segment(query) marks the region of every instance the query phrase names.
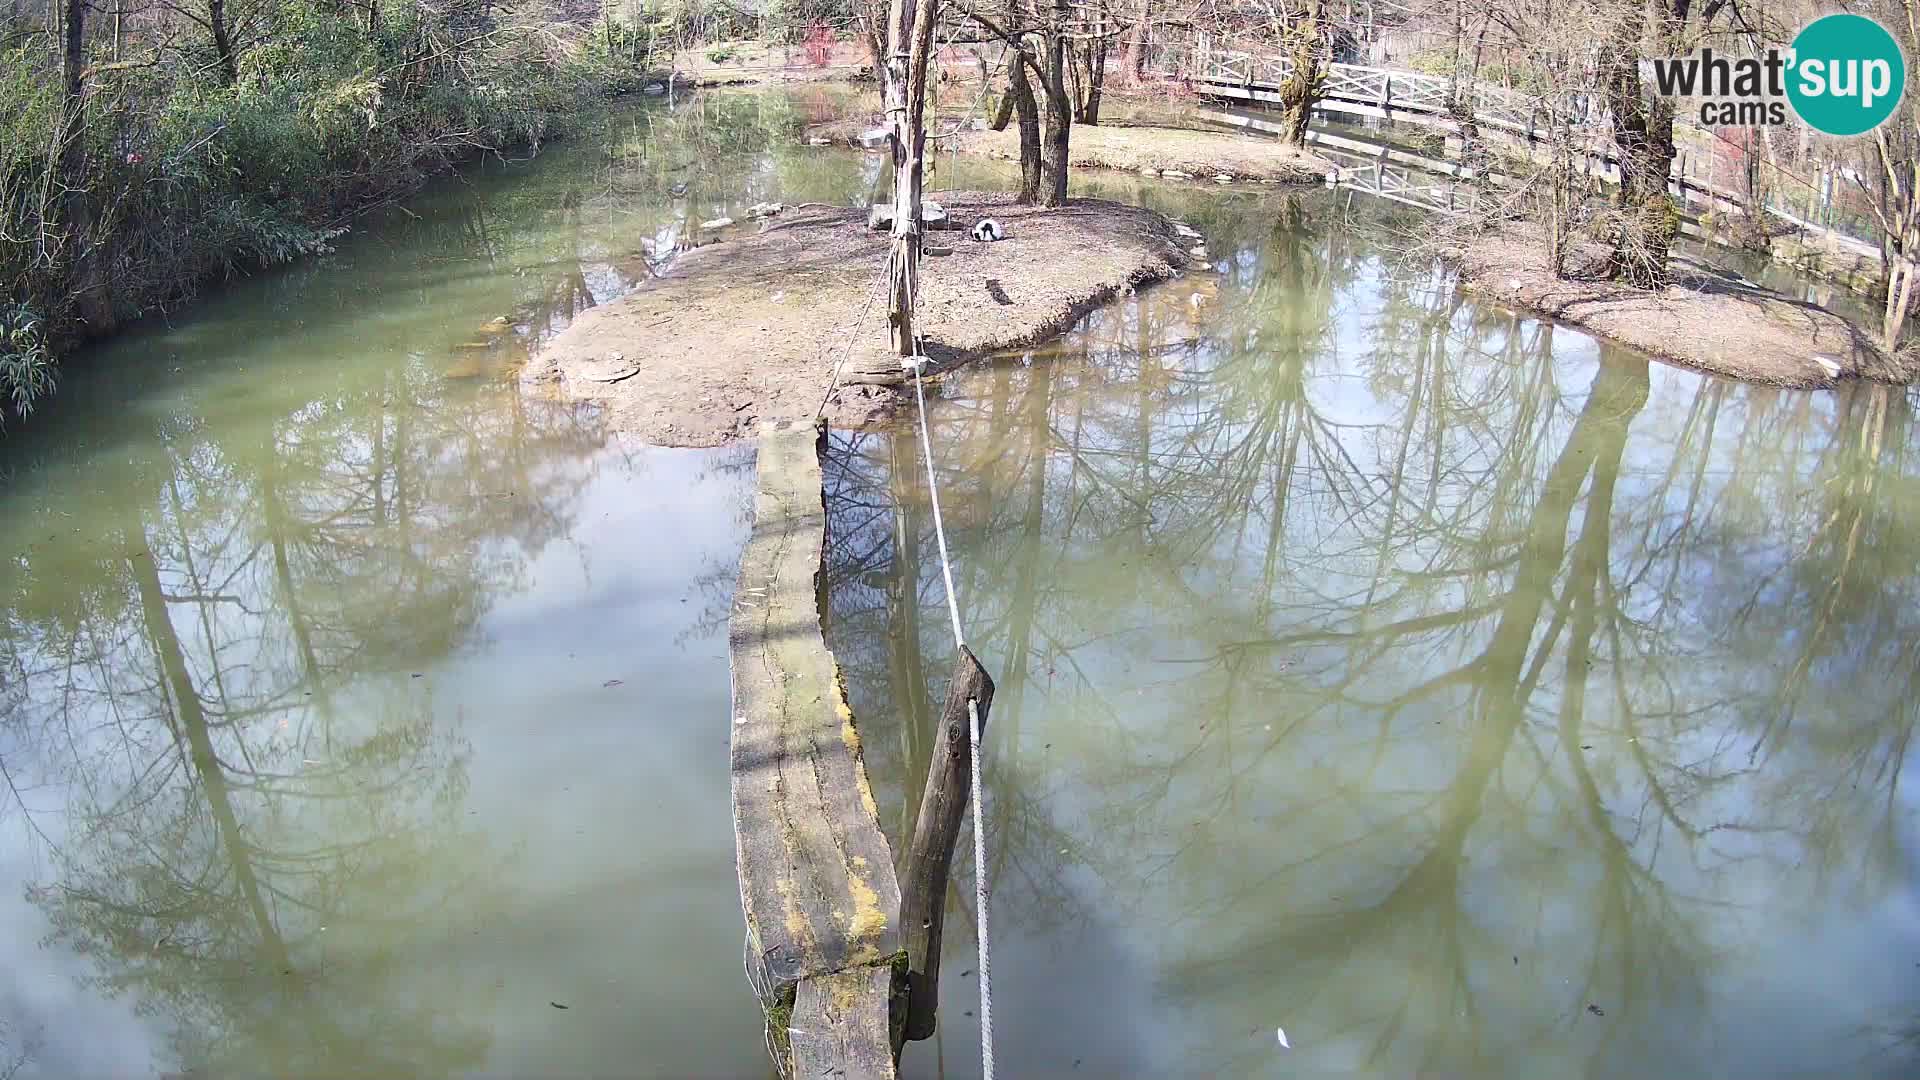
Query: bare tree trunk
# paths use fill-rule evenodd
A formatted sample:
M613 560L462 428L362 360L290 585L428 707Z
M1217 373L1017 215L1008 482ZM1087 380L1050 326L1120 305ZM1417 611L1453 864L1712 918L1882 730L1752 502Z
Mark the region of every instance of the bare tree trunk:
M1021 185L1018 195L1019 203L1034 204L1039 200L1043 172L1041 154L1042 141L1039 108L1033 93L1028 66L1029 62L1023 50L1015 52L1009 94L1018 117L1020 140Z
M1461 72L1464 58L1465 20L1463 0L1454 0L1452 7L1451 61L1449 75L1448 101L1454 115L1460 115L1463 83Z
M1098 125L1106 72L1110 43L1103 37L1098 44L1089 100L1086 110L1085 124Z
M66 242L70 247L70 286L77 315L89 333L107 333L117 324L103 266L95 247L96 211L88 187L88 158L86 109L85 24L89 0L65 0L63 73L65 90L61 118L60 178L63 189L61 203L68 230Z
M1473 116L1478 79L1483 60L1485 42L1491 21L1483 13L1475 40L1472 57L1463 86L1456 88L1456 98L1454 105L1458 113L1469 118Z
M1896 349L1915 298L1916 277L1920 277L1920 104L1911 104L1874 133L1875 164L1880 168L1873 210L1881 227L1881 244L1886 290L1881 343L1890 352ZM1920 44L1920 3L1908 0L1905 45L1910 56Z
M1562 158L1557 144L1552 147L1553 159L1546 167L1545 178L1547 189L1545 213L1547 256L1549 269L1555 278L1564 277L1564 247L1563 243L1565 212L1561 179L1561 168Z
M1130 35L1127 60L1129 71L1135 84L1142 81L1145 75L1151 10L1150 0L1141 0L1138 15Z
M1671 99L1649 93L1641 84L1638 65L1642 40L1650 29L1653 40L1647 47L1646 56L1669 56L1675 35L1663 5L1651 13L1638 7L1624 24L1619 38L1606 53L1603 88L1612 120L1612 136L1622 175L1615 197L1619 220L1614 241L1612 272L1638 286L1651 288L1665 285L1668 253L1677 231L1677 212L1667 193L1674 155L1674 109Z
M863 42L867 48L875 75L884 81L887 70L884 32L878 22L878 0L856 0L853 6L854 13Z
M1897 348L1915 297L1916 277L1920 277L1920 194L1911 185L1920 184L1920 160L1904 163L1908 175L1906 184L1899 184L1900 165L1888 162L1887 175L1893 181L1890 201L1895 204L1882 219L1885 229L1883 256L1886 267L1886 294L1883 312L1882 344L1889 353Z
M1312 109L1317 101L1324 71L1322 66L1323 0L1309 0L1304 22L1292 31L1293 45L1291 52L1293 69L1281 92L1283 140L1290 146L1304 147Z
M1746 128L1742 154L1743 207L1739 236L1742 247L1765 254L1771 249L1766 210L1768 193L1761 165L1762 158L1756 151L1763 144L1771 158L1771 138L1762 141L1754 128Z
M1079 122L1079 115L1085 98L1086 82L1085 76L1090 67L1081 45L1069 37L1066 49L1066 70L1068 95L1073 111L1075 122Z
M1890 352L1897 348L1907 314L1912 306L1915 286L1916 272L1920 267L1913 258L1901 257L1895 261L1888 276L1887 289L1888 293L1883 324L1883 346Z
M1096 15L1092 38L1086 42L1084 54L1084 78L1081 82L1074 122L1090 126L1098 124L1100 107L1110 42L1104 33L1104 15Z
M989 126L991 130L998 131L1005 130L1013 118L1015 107L1015 99L1011 89L1000 100ZM1017 57L1014 67L1015 73L1020 70Z
M1044 186L1041 195L1041 205L1049 208L1063 206L1067 198L1070 133L1072 110L1066 87L1066 71L1068 39L1069 0L1053 0L1046 43L1047 53L1045 97L1046 138L1043 153Z
M237 82L237 65L225 8L225 0L207 0L208 23L223 85L231 87Z
M911 356L917 352L913 323L921 242L921 200L923 187L924 109L927 64L935 16L935 0L915 0L911 8L905 0L894 0L890 23L890 50L887 63L886 103L893 122L894 197L891 250L889 260L889 309L892 345L899 356Z

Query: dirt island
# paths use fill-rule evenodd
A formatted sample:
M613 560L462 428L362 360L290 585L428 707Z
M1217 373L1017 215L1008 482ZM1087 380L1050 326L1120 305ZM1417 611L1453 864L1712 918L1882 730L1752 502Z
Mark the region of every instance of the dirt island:
M1569 276L1559 279L1549 270L1544 240L1528 226L1517 223L1460 240L1444 255L1458 266L1463 286L1497 301L1540 313L1667 361L1751 382L1794 388L1822 388L1854 377L1899 385L1920 378L1920 357L1911 348L1889 356L1868 332L1834 312L1709 269L1691 260L1676 260L1673 283L1658 292L1634 288L1581 269L1583 264L1599 264L1605 252L1583 248L1569 254Z
M835 425L854 426L885 416L901 403L899 358L889 352L883 272L890 238L868 228L865 209L810 206L784 211L765 223L735 225L729 238L682 255L666 273L619 300L590 309L532 358L520 378L570 399L599 402L613 427L663 446L710 446L753 435L771 421L809 419L819 410ZM1202 242L1191 230L1151 210L1102 200L1076 199L1054 210L1018 205L1005 193L953 193L943 205L955 228L929 231L921 271L917 325L937 370L946 370L997 350L1045 341L1118 293L1179 273ZM1003 227L1004 240L976 242L968 230L986 216Z

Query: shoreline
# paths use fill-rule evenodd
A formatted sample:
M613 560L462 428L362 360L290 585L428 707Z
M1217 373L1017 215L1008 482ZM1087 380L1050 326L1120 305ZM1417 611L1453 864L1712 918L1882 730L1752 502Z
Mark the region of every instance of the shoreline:
M1307 185L1322 183L1334 164L1311 152L1288 147L1279 142L1242 133L1150 124L1075 125L1071 135L1069 165L1072 169L1103 169L1187 182ZM960 153L1004 161L1019 161L1019 134L1012 125L1002 130L962 128L952 134L952 148ZM860 133L881 123L873 115L859 114L808 127L805 136L809 142L863 150ZM959 126L969 122L965 117L947 116L935 118L938 125Z
M1288 147L1276 140L1250 136L1243 133L1143 125L1137 126L1096 125L1075 127L1071 133L1069 168L1096 168L1131 172L1168 179L1220 183L1321 184L1334 164L1309 151ZM1014 161L1019 159L1019 133L1011 126L1001 131L983 130L964 131L956 137L961 152Z
M1666 362L1746 382L1796 389L1824 389L1853 378L1903 386L1920 378L1920 354L1910 348L1891 355L1880 348L1873 334L1828 309L1682 263L1675 283L1659 291L1641 290L1593 276L1554 277L1547 266L1543 242L1525 227L1509 226L1455 244L1441 256L1458 271L1461 287L1494 301L1559 321Z

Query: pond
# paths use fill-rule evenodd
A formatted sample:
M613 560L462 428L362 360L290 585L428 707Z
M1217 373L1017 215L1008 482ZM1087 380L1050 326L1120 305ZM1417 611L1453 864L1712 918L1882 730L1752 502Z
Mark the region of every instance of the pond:
M1408 222L1343 210L1344 195L1218 196L1188 211L1218 257L1216 277L1193 275L1098 313L1056 346L955 376L932 407L931 440L967 641L998 679L986 754L996 1040L1001 1065L1040 1075L1893 1077L1914 1075L1920 1037L1920 910L1916 910L1914 801L1904 756L1919 716L1920 471L1908 398L1882 386L1818 395L1751 387L1647 362L1572 331L1473 303L1408 250ZM906 834L954 651L915 432L844 434L829 472L831 643L845 668L890 831ZM943 969L944 1076L975 1074L971 876L960 882Z
M1911 1075L1920 1009L1906 738L1913 722L1916 473L1904 395L1764 391L1665 368L1457 295L1447 276L1406 256L1419 219L1332 193L1200 188L1105 177L1083 189L1176 212L1206 232L1218 266L1124 300L1050 347L961 373L933 400L933 442L968 638L999 681L987 756L999 1065L1018 1075ZM0 764L0 1075L770 1075L746 980L728 804L726 615L753 494L752 450L668 451L620 439L594 413L524 391L510 376L528 348L708 238L700 223L763 201L861 203L883 180L875 157L800 145L800 126L839 109L837 91L710 95L616 114L602 134L458 177L365 224L330 257L240 283L192 311L111 342L67 369L59 397L0 442ZM914 431L838 433L828 465L828 637L846 671L887 829L906 829L952 650ZM949 928L940 1040L908 1048L908 1076L976 1073L969 861L963 856ZM939 158L930 188L1005 182L1005 167Z
M498 1075L765 1075L761 1019L744 982L728 791L726 615L752 502L752 450L675 451L622 443L591 413L522 393L509 376L528 348L583 308L634 288L646 260L663 261L705 221L764 198L849 197L867 164L793 144L807 101L713 96L683 107L618 115L604 136L455 179L362 228L331 257L239 284L167 325L140 330L79 360L44 413L5 435L0 640L0 970L0 1077L25 1061L21 1076Z

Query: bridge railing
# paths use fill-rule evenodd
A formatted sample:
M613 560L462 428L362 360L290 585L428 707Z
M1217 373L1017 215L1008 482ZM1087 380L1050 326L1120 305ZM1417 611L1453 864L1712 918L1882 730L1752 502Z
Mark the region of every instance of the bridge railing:
M1447 125L1457 116L1450 78L1405 70L1329 62L1319 92L1320 101L1366 115L1403 118ZM1211 48L1204 38L1189 45L1164 50L1158 58L1168 73L1178 72L1251 101L1272 102L1293 74L1294 62L1290 56ZM1540 135L1549 112L1548 103L1535 96L1498 87L1471 87L1471 115L1476 126L1524 138L1529 145ZM1572 94L1559 105L1573 118L1572 133L1585 158L1595 160L1603 177L1617 183L1619 167L1604 142L1608 114L1587 94ZM1681 199L1717 208L1746 205L1741 193L1713 184L1713 178L1688 175L1685 157L1676 157L1672 189ZM1763 211L1816 236L1859 253L1878 253L1878 242L1797 216L1790 210L1768 205Z
M1448 78L1423 73L1334 62L1325 66L1320 96L1371 105L1384 113L1397 111L1452 116L1454 87ZM1202 83L1277 90L1293 76L1294 62L1290 56L1258 54L1244 51L1209 49L1203 45L1192 51L1180 50L1194 62L1190 70ZM1524 133L1532 130L1542 104L1530 96L1495 87L1476 86L1470 92L1476 121Z

